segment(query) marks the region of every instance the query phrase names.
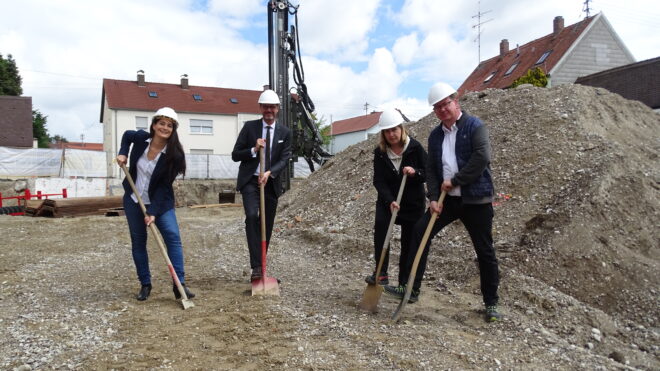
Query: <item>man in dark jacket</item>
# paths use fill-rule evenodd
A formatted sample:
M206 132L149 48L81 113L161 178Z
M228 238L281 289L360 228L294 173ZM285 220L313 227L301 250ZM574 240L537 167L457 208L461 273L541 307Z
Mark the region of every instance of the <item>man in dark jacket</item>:
M252 271L251 280L261 279L262 275L261 239L259 205L260 201L259 190L260 185L264 184L265 202L266 236L267 246L269 245L279 197L282 193L282 185L279 176L283 169L288 166L291 153L291 133L289 129L276 121L280 103L279 98L273 90L265 90L260 96L258 101L262 114L262 119L246 122L239 134L232 152L232 160L236 162L240 160L239 171L237 178L237 189L241 192L245 214L246 233L250 257L250 263ZM259 168L260 164L259 151L262 147L266 153L264 175L259 178Z
M431 201L429 209L416 224L413 239L414 246L419 246L431 217L431 212L439 215L433 227L422 256L416 273L410 302L417 301L422 279L426 266L429 248L432 238L447 225L457 219L461 220L472 240L479 264L481 290L486 310L486 321L491 322L499 320L501 316L497 309L499 277L498 264L493 246L492 229L494 188L490 168L490 154L491 150L486 126L477 118L461 111L456 91L446 83L436 83L430 90L428 100L441 124L433 130L429 136L428 143L427 183L428 197ZM403 299L406 286L393 287L389 286L384 289L388 294ZM438 203L440 191L447 191L443 204ZM409 260L405 283L412 267L414 255Z

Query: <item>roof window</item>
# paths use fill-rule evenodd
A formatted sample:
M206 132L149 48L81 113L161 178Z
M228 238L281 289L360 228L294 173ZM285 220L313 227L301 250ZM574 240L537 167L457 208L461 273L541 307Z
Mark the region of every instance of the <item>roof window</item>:
M157 98L158 96L157 92L153 91L149 91L148 93L149 97L153 98Z
M234 104L238 104L238 99L236 98L230 98L230 102Z
M489 75L488 76L486 79L484 79L483 83L487 83L494 77L497 72L498 71L495 71L493 72Z
M518 66L519 62L514 63L509 69L508 69L504 75L504 76L508 76L509 75L514 71L517 66Z
M543 63L551 53L552 51L553 50L549 50L544 53L535 64L536 65Z
M193 94L193 97L195 101L202 101L202 96L199 94Z

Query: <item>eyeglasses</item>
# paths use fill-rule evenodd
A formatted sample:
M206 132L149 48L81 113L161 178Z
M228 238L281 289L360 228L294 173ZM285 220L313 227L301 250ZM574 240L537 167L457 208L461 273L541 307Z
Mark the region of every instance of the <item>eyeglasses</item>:
M433 110L435 111L439 111L447 108L454 100L450 99L451 100L448 100L443 103L437 103L433 106Z

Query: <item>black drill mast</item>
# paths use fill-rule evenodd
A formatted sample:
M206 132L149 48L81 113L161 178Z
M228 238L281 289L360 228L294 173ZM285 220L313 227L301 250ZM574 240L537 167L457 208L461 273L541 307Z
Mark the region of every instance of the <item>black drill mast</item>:
M293 176L293 162L297 162L299 156L303 157L309 165L311 171L314 171L314 162L321 166L331 155L322 148L322 139L315 125L311 114L314 110L314 105L307 93L307 88L304 82L304 72L300 55L299 42L297 32L297 16L298 6L293 6L288 0L272 0L267 3L268 25L269 67L269 87L276 92L281 102L281 107L278 117L278 122L291 129L292 133L292 161L281 178L285 190L290 189L290 180ZM293 64L293 79L296 86L290 89L289 84L289 64ZM289 15L294 16L295 25L289 26Z

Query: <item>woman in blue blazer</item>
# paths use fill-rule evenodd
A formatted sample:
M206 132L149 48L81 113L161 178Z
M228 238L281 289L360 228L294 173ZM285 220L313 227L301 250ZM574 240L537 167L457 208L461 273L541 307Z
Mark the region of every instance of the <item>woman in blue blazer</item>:
M156 223L166 245L169 258L189 299L195 296L184 284L184 263L181 239L174 208L175 204L172 183L179 174L185 174L186 166L185 156L177 134L178 117L175 111L167 106L155 112L148 132L141 130L128 130L123 134L117 162L125 165L130 157L129 172L146 207L148 216L144 216L136 197L125 178L123 182L125 193L123 200L125 215L127 219L132 243L132 254L141 288L136 299L142 301L148 298L152 288L147 249L147 226L151 223ZM180 293L173 283L173 291L176 298L180 299Z

